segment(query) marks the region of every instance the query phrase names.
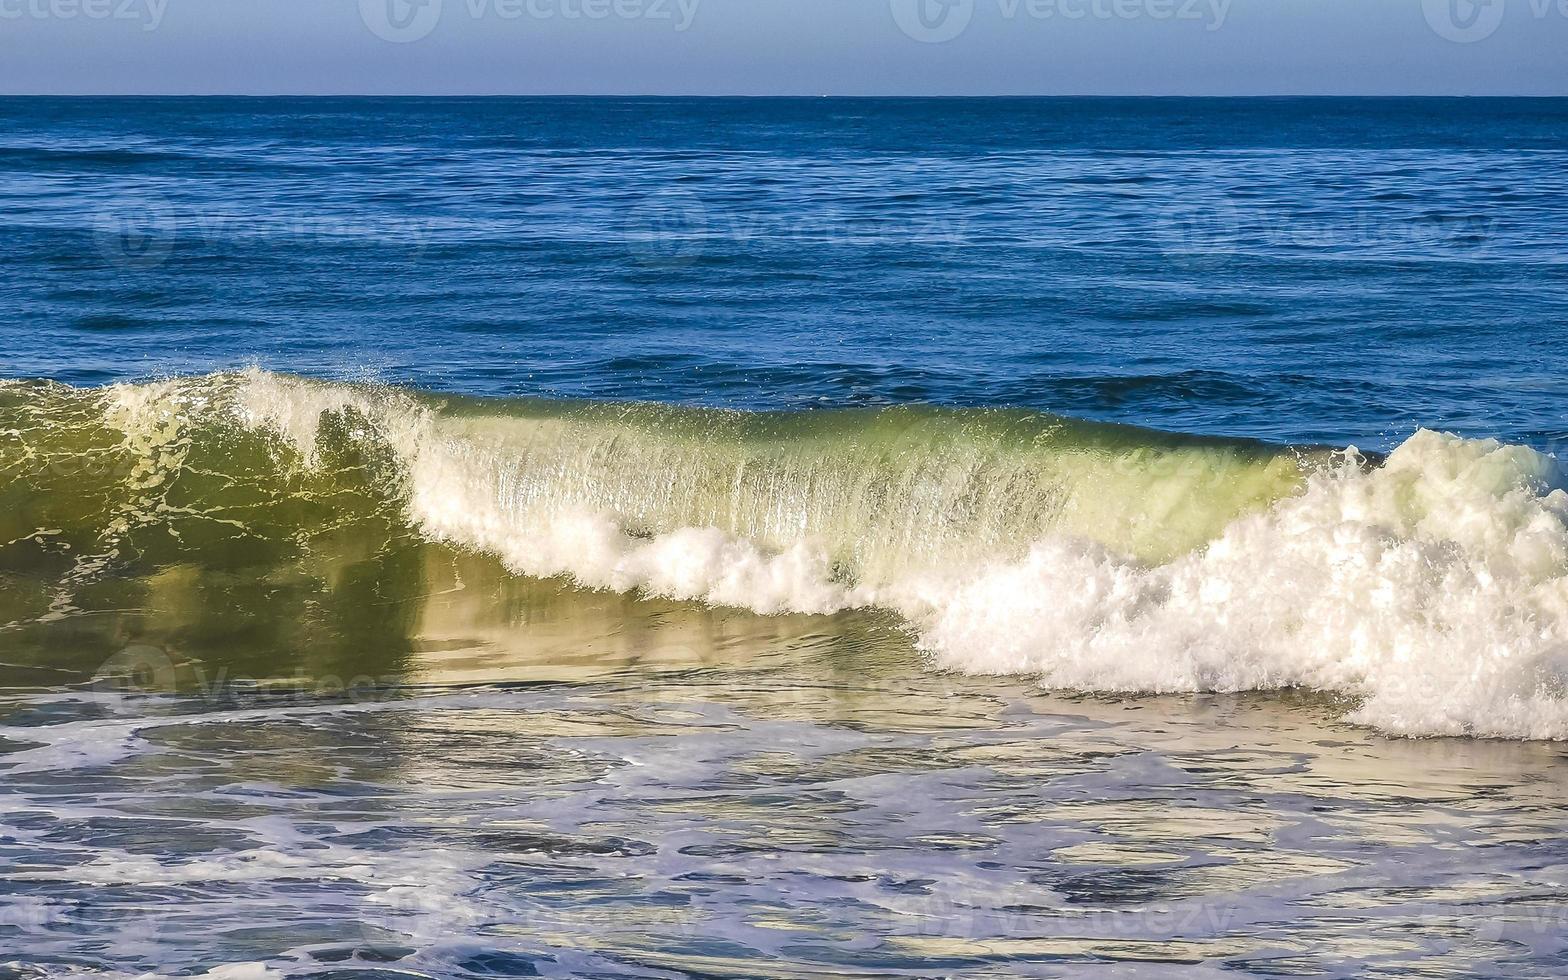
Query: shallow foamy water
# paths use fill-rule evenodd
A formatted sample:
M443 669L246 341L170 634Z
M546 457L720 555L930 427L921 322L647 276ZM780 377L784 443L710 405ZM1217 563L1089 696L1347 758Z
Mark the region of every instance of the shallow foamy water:
M10 666L0 715L0 962L8 976L444 976L744 977L907 976L1559 976L1568 962L1568 761L1560 744L1389 738L1342 723L1343 704L1285 695L1112 698L1045 694L1026 681L929 673L895 621L874 615L769 618L482 575L469 561L463 586L430 595L407 651L259 678L217 654L163 650L174 670L51 688Z

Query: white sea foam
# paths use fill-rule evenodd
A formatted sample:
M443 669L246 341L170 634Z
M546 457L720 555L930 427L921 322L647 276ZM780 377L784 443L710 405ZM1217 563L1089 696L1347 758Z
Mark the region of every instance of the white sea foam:
M1345 462L1292 468L1293 480L1280 477L1281 460L1242 463L1214 449L1156 456L1152 450L1078 451L1003 463L963 455L939 468L902 444L877 457L882 475L831 477L832 453L809 464L774 454L714 462L701 445L655 453L657 434L629 429L588 439L564 424L450 413L402 393L316 384L254 371L243 378L241 405L246 423L275 430L310 457L322 412L353 409L398 451L406 469L408 518L433 538L496 554L522 575L568 575L584 585L748 608L761 613L822 613L875 604L903 614L939 666L966 672L1034 675L1050 686L1101 691L1228 691L1304 687L1354 698L1351 719L1397 734L1568 738L1568 495L1555 460L1526 448L1420 431L1374 469ZM997 478L1018 491L1013 499L987 490ZM1193 548L1167 547L1213 525ZM1180 532L1164 538L1151 526L1163 521Z
M1422 431L1371 472L1348 469L1314 475L1305 491L1262 514L1238 520L1209 546L1165 565L1145 568L1084 542L1044 540L1021 562L992 565L937 588L893 589L921 629L921 643L945 665L970 672L1038 674L1050 686L1113 691L1236 691L1297 686L1361 698L1352 719L1396 733L1568 738L1568 500L1548 459L1527 449Z

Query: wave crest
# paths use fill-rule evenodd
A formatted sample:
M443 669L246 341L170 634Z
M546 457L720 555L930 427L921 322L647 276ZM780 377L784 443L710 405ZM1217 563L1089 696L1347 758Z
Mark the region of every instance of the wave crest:
M1354 456L1180 437L1021 412L931 409L765 414L645 406L482 401L311 381L257 371L85 392L4 388L1 410L28 417L11 428L31 460L39 454L39 399L55 398L79 419L89 404L134 463L99 489L117 502L98 512L97 565L77 567L61 588L100 572L135 524L191 516L192 502L172 503L167 487L243 454L250 481L275 480L262 501L226 502L240 481L230 473L210 485L200 519L295 535L310 530L289 524L341 511L349 473L356 507L396 509L395 519L424 537L494 554L520 575L569 576L587 587L651 593L779 614L878 606L902 615L940 668L1035 676L1050 686L1096 691L1164 692L1310 688L1355 700L1350 719L1398 734L1568 738L1568 497L1557 461L1526 448L1421 431L1376 466ZM77 434L65 453L106 453L105 437ZM320 471L342 478L317 487Z

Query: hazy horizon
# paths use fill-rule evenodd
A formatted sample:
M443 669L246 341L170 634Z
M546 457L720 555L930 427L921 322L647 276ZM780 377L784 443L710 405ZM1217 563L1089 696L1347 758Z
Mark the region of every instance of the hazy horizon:
M1409 0L1395 5L1332 0L1309 4L1271 0L402 0L349 0L289 9L215 0L0 0L0 95L467 96L1174 96L1568 96L1568 0Z

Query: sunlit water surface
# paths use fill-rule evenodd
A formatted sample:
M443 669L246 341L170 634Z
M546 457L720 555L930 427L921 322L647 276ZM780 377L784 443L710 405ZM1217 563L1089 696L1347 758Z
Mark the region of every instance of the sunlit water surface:
M100 664L5 665L0 720L0 974L13 977L198 975L671 977L988 976L1560 976L1568 963L1568 847L1562 839L1568 769L1556 744L1452 740L1392 740L1337 722L1342 705L1282 695L1118 699L1046 695L1024 681L930 673L891 617L771 617L600 594L510 577L487 560L429 549L421 558L423 591L386 605L379 635L257 674L245 658L157 642L191 627L173 614L138 621L142 640ZM80 650L124 632L130 613L72 625Z

